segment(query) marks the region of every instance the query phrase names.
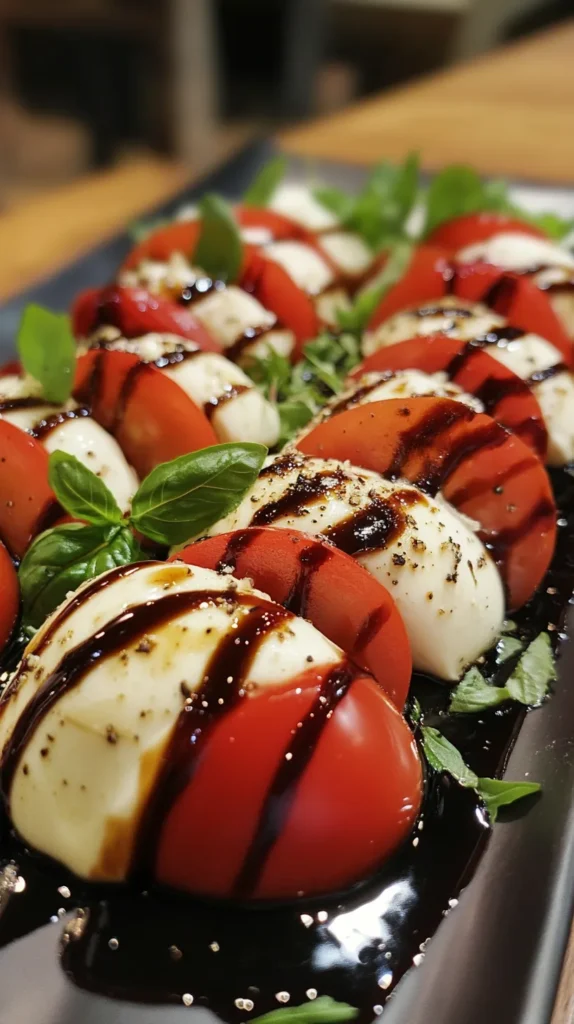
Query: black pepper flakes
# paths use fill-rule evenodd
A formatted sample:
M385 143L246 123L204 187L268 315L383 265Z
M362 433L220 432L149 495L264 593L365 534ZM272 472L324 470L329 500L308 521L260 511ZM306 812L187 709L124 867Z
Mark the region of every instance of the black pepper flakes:
M106 728L106 738L107 742L113 745L117 744L118 740L118 736L113 726L109 725Z
M396 566L402 566L406 564L406 559L404 555L400 554L394 553L392 557L393 564Z

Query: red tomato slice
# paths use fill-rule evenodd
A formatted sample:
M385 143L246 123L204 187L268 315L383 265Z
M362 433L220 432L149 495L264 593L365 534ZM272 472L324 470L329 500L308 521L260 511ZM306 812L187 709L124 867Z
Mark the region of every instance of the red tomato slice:
M274 313L278 319L278 325L291 330L295 335L296 343L293 355L294 362L300 357L304 343L316 337L319 332L320 324L312 299L297 285L280 265L265 257L264 252L251 248L247 251L245 268L241 283L242 287L249 292L267 309Z
M353 378L372 371L417 369L428 373L445 372L448 378L481 401L487 413L518 436L544 460L547 448L548 436L541 410L534 394L525 381L474 343L455 339L445 334L438 333L430 336L419 337L377 350L353 371Z
M136 268L145 259L162 262L167 262L173 252L180 252L191 258L199 237L200 227L200 220L187 220L183 221L176 221L154 231L135 246L130 252L122 265L122 269Z
M74 393L77 400L89 406L96 421L115 436L126 457L140 477L145 477L157 464L217 443L216 435L204 414L177 384L152 365L144 363L133 353L92 349L78 360Z
M429 244L440 246L450 251L454 254L459 250L473 244L490 239L498 234L507 232L520 233L534 237L547 239L548 235L542 230L515 217L499 212L484 212L465 214L450 220L440 225L429 235L427 240Z
M459 264L449 286L457 296L473 301L482 302L507 319L509 323L527 332L537 333L550 342L558 349L567 365L573 365L573 349L571 340L553 308L547 294L543 291L527 276L503 271L488 263Z
M231 565L235 577L252 579L255 586L295 613L311 620L322 633L345 650L357 664L371 672L401 711L407 696L412 668L408 638L400 615L391 596L379 582L352 558L325 542L293 530L262 527L236 531L197 542L172 557L210 569Z
M298 750L296 736L304 733L306 716L317 706L318 684L329 672L321 668L295 679L280 691L262 691L245 699L215 723L191 779L166 816L161 831L156 862L157 881L184 890L222 897L276 899L338 891L370 875L409 834L422 800L422 778L420 762L412 734L396 708L372 679L362 677L353 682L310 748Z
M221 347L188 308L166 298L153 295L144 288L126 288L113 285L102 289L89 289L78 296L72 308L72 320L74 332L77 337L86 337L99 326L108 325L116 327L125 338L135 338L150 332L175 334L195 342L202 350L221 352Z
M48 455L40 443L24 431L4 420L0 420L0 493L2 497L0 504L0 537L13 556L22 557L34 536L40 531L53 525L61 510L48 484Z
M506 584L510 609L519 608L531 597L546 572L554 551L556 532L556 510L549 479L539 459L522 441L484 414L474 413L461 403L439 398L413 398L404 400L393 399L348 410L322 423L298 442L298 448L307 454L349 462L392 478L405 478L434 496L440 490L455 507L481 524L480 537L490 548Z
M299 225L288 217L267 208L239 205L234 208L235 215L242 228L259 228L269 232L273 240L301 239L307 241L310 234L303 226Z
M17 360L13 360L0 366L0 378L3 377L13 375L20 375L21 371L21 363Z
M12 560L6 548L0 542L0 654L3 650L11 637L18 616L20 595L17 574Z
M380 324L394 314L414 305L435 299L445 294L446 284L450 271L447 251L434 245L421 245L415 250L409 266L404 275L386 294L374 312L368 324L368 329L373 330Z

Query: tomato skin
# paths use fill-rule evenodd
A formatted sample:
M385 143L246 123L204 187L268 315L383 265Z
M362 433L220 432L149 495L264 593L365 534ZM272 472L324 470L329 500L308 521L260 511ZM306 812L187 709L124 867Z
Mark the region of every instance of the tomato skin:
M17 360L12 360L0 366L0 378L7 376L16 375L21 375L21 363Z
M5 546L0 541L0 655L10 639L18 616L20 599L17 573L11 558Z
M175 334L194 342L203 350L221 352L221 347L190 310L167 298L153 295L144 288L127 288L113 285L102 289L89 289L78 296L72 308L72 323L75 337L88 337L98 326L109 325L116 327L126 339L135 338L151 332Z
M48 483L48 454L39 442L24 431L5 420L0 420L0 494L4 497L0 503L0 537L13 556L22 557L31 541L40 530L52 525L59 507Z
M134 354L120 351L90 350L77 361L74 397L89 406L96 421L115 436L126 457L140 477L144 477L158 464L218 442L211 425L203 413L177 384L152 365L144 363Z
M508 433L485 414L474 413L457 402L440 398L413 398L388 400L350 409L320 424L296 444L306 454L345 461L387 475L389 471L416 484L432 495L439 490L456 508L481 524L479 536L492 550L507 588L509 609L518 609L530 598L543 578L553 556L556 536L556 509L548 475L537 456L516 436Z
M301 676L280 692L262 692L243 700L214 726L190 783L176 801L163 823L156 864L157 881L187 891L222 897L267 899L288 898L340 890L368 876L406 838L417 816L422 797L422 771L416 745L403 718L374 681L363 676L354 682L325 725L310 761L294 788L287 791L287 808L279 833L252 888L237 885L245 857L258 828L262 806L298 726L316 698L318 669L306 683Z
M379 349L353 371L352 376L357 377L373 371L418 369L427 373L446 372L449 379L483 402L486 412L508 429L515 433L544 460L547 452L548 435L538 401L527 383L519 378L514 372L491 356L487 350L439 332L433 335L422 336Z
M304 344L319 334L320 324L312 298L305 293L279 264L265 257L264 252L251 247L246 254L245 267L241 282L242 287L249 292L267 309L276 315L280 326L290 329L295 336L296 342L292 357L294 362L301 356Z
M414 305L435 299L445 294L446 284L450 271L447 251L439 246L426 244L416 247L410 263L404 275L385 295L372 315L368 325L368 330L373 330L392 315Z
M267 593L277 603L285 604L295 613L311 620L318 630L345 650L358 665L372 673L395 705L402 711L408 691L412 669L409 641L400 615L391 596L378 581L352 558L325 542L293 530L269 527L261 527L232 532L196 542L174 555L172 559L182 559L189 564L215 569L223 562L231 565L235 577L252 579L255 587Z
M544 239L548 239L547 233L535 226L508 214L492 211L465 214L450 220L438 226L426 239L429 244L443 247L454 254L459 250L473 244L487 240L501 233L511 232L524 234L533 237Z

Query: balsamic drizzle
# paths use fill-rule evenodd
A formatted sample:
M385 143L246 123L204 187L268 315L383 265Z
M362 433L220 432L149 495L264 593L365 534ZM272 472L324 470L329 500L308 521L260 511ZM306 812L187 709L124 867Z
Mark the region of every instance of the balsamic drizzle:
M210 421L213 419L214 414L228 402L242 394L251 390L250 386L241 384L227 386L219 395L213 396L204 403L203 408L205 414Z
M37 440L43 440L53 431L67 422L75 419L79 419L90 416L90 411L86 406L81 406L76 408L55 413L37 423L31 431L31 433Z

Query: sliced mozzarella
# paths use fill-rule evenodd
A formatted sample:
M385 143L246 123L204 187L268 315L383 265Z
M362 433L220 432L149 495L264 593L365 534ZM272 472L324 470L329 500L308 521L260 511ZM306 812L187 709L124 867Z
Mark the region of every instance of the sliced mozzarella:
M272 447L278 442L280 428L279 415L274 405L267 401L248 376L234 363L220 354L200 351L190 342L185 341L176 335L150 333L139 338L128 340L121 338L106 343L107 347L137 353L144 361L157 363L161 372L175 380L196 404L206 412L220 441L254 441Z
M504 621L504 597L500 575L484 546L458 513L442 499L431 500L410 484L388 482L376 474L328 460L312 459L290 451L266 469L235 511L211 528L211 535L264 523L297 529L313 534L326 534L368 568L392 593L409 633L415 667L449 681L458 680L465 668L494 643ZM384 527L394 523L387 540ZM345 524L345 538L335 530Z
M31 846L59 860L82 877L110 881L123 880L127 875L139 818L159 772L175 725L189 697L200 689L212 657L226 638L240 634L241 623L256 604L275 609L276 605L245 582L201 568L153 562L130 567L126 576L112 569L108 587L103 576L95 593L78 603L79 592L55 614L59 617L49 643L43 644L43 630L54 628L50 619L28 647L23 670L9 694L0 723L0 748L4 748L20 715L26 715L26 705L77 646L97 634L102 637L102 656L82 665L80 678L70 688L61 685L61 693L26 742L12 783L10 805L12 821L21 836ZM289 613L263 627L248 674L245 700L264 688L278 688L307 670L311 661L318 667L342 663L343 653L306 621ZM104 654L110 621L130 609L136 625L139 608L176 595L182 595L181 602L147 631L135 629L118 653ZM185 593L203 598L195 607L185 606Z
M329 265L315 249L303 242L287 240L272 242L265 250L266 255L281 266L298 286L309 294L315 296L326 290L334 281L334 275Z
M273 195L270 205L271 209L290 218L294 221L313 232L321 232L337 226L339 222L337 217L317 200L308 186L302 184L286 182L279 185Z
M457 254L457 261L465 263L486 262L506 270L527 271L549 266L556 266L574 269L574 258L566 249L555 243L517 232L502 232L488 239L463 248Z
M94 473L101 478L113 494L122 510L126 510L138 486L138 478L123 454L117 442L90 416L81 411L76 414L77 404L69 401L65 406L46 405L40 401L32 407L0 411L0 415L22 429L32 431L37 428L38 439L49 453L59 449L79 459ZM0 407L5 396L24 398L38 393L38 387L35 383L13 376L0 379Z
M368 269L373 261L373 253L359 235L346 231L335 231L324 234L321 238L321 247L332 261L344 274L352 277L363 275Z
M484 335L494 325L502 326L506 322L480 303L468 303L456 297L447 296L395 314L379 325L375 330L366 332L362 342L362 351L364 356L369 356L378 349L410 339L418 335L425 336L436 333L446 333L465 340Z
M552 307L557 316L562 323L571 339L574 341L574 271L560 267L553 267L540 271L533 275L533 280L541 290L545 291Z
M145 259L135 268L121 271L118 278L118 283L125 287L143 287L154 294L158 294L163 291L180 290L195 283L199 279L205 277L201 270L192 266L183 254L177 251L172 253L168 261L164 262Z
M341 311L351 309L351 302L349 296L343 287L336 286L327 290L315 298L315 308L318 316L322 323L329 327L338 328L338 315Z

